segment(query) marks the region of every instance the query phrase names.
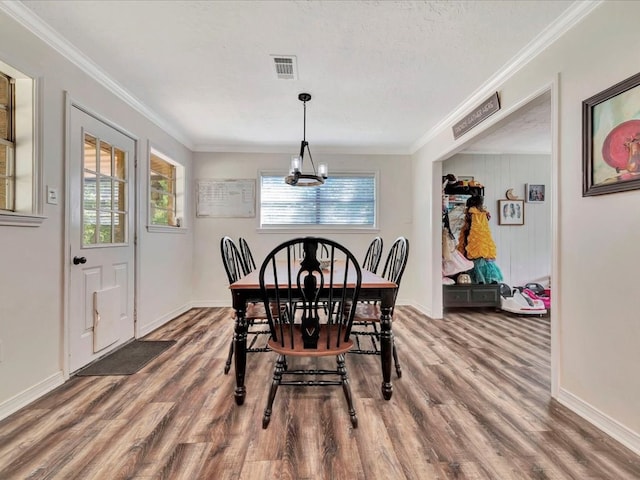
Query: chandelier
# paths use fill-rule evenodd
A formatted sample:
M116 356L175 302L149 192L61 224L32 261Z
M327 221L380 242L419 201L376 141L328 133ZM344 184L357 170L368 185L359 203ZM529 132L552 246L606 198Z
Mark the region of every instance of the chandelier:
M323 184L328 176L328 166L324 163L319 164L317 171L313 161L306 137L306 102L312 99L310 93L300 93L297 98L303 102L304 117L303 118L303 140L301 141L299 155L291 157L291 164L289 174L284 179L287 184L294 186L317 186ZM303 173L302 170L305 148L308 153L309 159L314 173Z

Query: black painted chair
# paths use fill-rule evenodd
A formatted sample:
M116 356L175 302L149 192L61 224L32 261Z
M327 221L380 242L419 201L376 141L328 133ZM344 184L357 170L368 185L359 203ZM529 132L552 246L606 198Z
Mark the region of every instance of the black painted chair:
M247 352L260 353L269 351L266 341L270 332L267 328L267 315L263 303L248 303L245 317L248 323L247 339L252 338L247 347ZM236 245L230 237L226 236L221 239L220 247L223 263L228 280L230 284L234 283L249 273L239 250ZM233 359L234 351L234 342L232 337L228 354L224 369L224 375L228 374ZM260 338L264 340L262 344L257 343Z
M380 339L380 331L378 327L380 321L381 313L378 302L359 302L357 305L352 334L354 338L355 345L350 353L357 354L380 355L379 343ZM403 275L407 262L409 250L409 241L404 237L398 237L393 244L386 259L382 275L386 279L397 284L398 288L396 290L393 302L392 315ZM394 339L392 352L397 376L401 377L402 373L398 358L395 340ZM363 346L363 342L368 338L372 344L370 348Z
M361 266L364 269L369 271L373 273L377 273L378 266L381 260L383 248L383 242L382 238L378 236L373 239L368 247L364 260Z
M289 246L292 255L294 260L301 261L304 257L305 253L303 248L305 247L301 244L295 244ZM328 258L329 252L328 247L322 244L321 249L319 256L319 259L324 259Z
M345 304L356 305L361 285L362 275L358 262L350 251L336 242L326 239L307 237L284 242L269 253L260 267L259 276L264 305L276 304L276 308L271 308L267 313L271 334L269 346L277 355L274 372L262 423L263 428L267 428L271 418L274 399L280 385L309 386L341 385L345 396L352 425L357 428L357 418L354 406L345 363L345 355L353 346L350 334L356 307L340 309L324 309L325 304ZM336 357L336 365L334 369L318 368L326 359L322 357ZM303 251L303 260L295 259L291 252L301 246ZM326 249L327 260L322 263L319 254ZM272 312L283 309L288 313L275 317ZM310 361L299 357L311 357ZM288 365L288 360L296 365Z
M238 246L244 266L245 272L248 273L256 269L256 265L251 251L249 246L247 242L244 238L240 237L238 240Z

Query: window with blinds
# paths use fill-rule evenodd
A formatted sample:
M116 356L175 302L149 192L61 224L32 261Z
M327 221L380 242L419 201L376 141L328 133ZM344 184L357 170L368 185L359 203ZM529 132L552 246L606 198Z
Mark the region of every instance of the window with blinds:
M155 225L174 226L179 226L177 219L176 185L177 173L177 167L156 154L152 152L150 156L150 214L151 224Z
M295 187L284 183L282 175L261 175L260 212L261 226L266 227L308 226L317 225L339 227L349 226L366 228L376 227L376 175L372 174L346 175L333 175L326 180L324 185L316 187Z
M14 172L15 168L14 161L15 144L14 143L14 110L13 106L14 102L13 83L10 77L5 75L0 72L0 209L14 211L14 193L13 195L15 177Z
M46 219L41 215L44 197L38 172L41 170L42 157L40 146L39 123L36 119L36 113L41 97L37 81L0 60L0 225L23 226L38 226Z

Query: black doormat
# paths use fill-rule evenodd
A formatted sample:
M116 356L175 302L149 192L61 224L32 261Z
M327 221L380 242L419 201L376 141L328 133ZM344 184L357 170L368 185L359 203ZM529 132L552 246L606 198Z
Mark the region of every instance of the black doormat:
M134 341L118 349L112 353L79 371L74 375L79 376L98 376L121 375L130 375L138 371L153 359L175 343L175 340L163 341L142 341L134 340Z

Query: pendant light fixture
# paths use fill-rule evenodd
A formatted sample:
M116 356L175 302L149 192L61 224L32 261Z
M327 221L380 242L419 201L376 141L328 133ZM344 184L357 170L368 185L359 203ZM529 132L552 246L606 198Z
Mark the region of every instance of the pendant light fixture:
M312 99L310 93L300 93L297 98L303 102L304 117L303 118L303 140L301 141L299 155L292 157L289 175L284 179L287 184L294 186L318 186L323 184L328 176L328 169L327 164L323 163L319 164L317 171L313 161L306 137L306 102ZM314 173L303 173L302 171L305 149L308 153L309 159Z

